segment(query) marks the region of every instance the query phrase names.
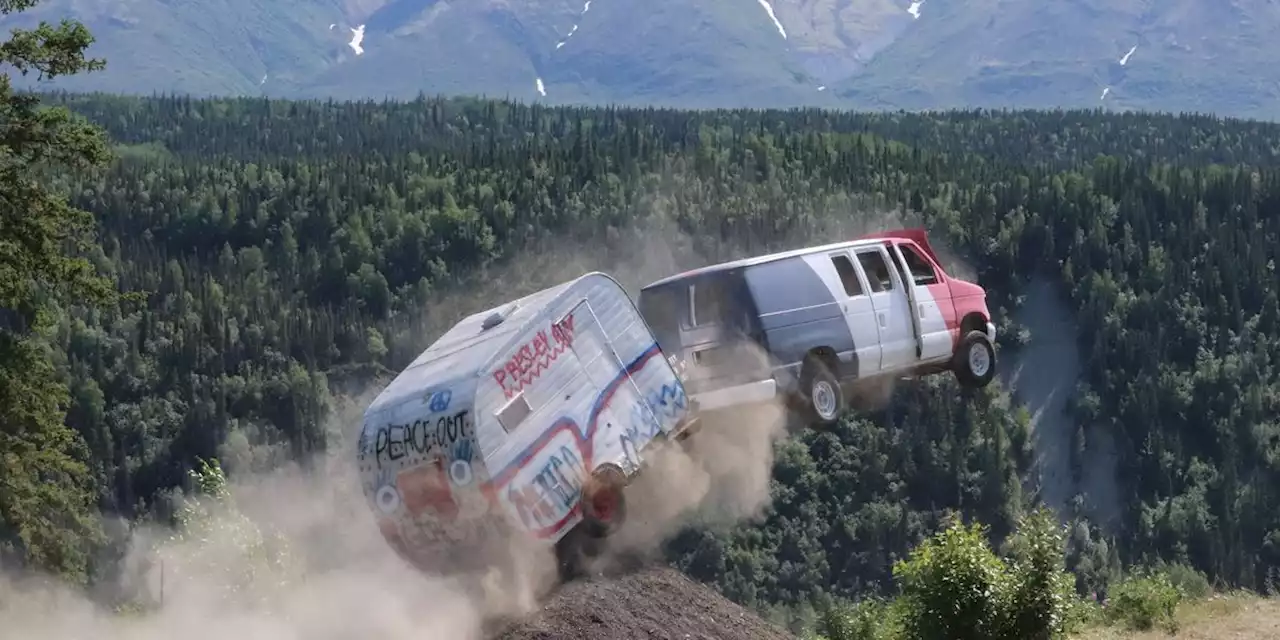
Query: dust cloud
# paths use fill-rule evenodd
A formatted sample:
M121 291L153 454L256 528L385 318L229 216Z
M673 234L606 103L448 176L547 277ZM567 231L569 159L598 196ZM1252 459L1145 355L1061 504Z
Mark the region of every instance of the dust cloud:
M158 527L141 529L133 536L126 564L130 568L117 586L145 605L136 613L109 612L74 590L47 579L0 579L0 628L4 637L56 640L86 639L157 640L181 637L196 640L257 640L377 638L381 640L468 640L486 637L486 621L531 612L555 565L514 545L487 573L446 577L420 572L399 559L379 534L362 494L348 442L304 467L296 464L230 481L225 500L201 499L187 503L193 519L178 533Z
M603 553L587 565L590 570L603 572L630 562L656 559L660 555L663 543L686 526L727 527L761 518L772 497L770 490L776 444L789 435L789 418L785 405L777 401L725 409L702 415L692 435L679 443L651 448L644 459L644 467L626 490L627 516L623 526L609 538Z

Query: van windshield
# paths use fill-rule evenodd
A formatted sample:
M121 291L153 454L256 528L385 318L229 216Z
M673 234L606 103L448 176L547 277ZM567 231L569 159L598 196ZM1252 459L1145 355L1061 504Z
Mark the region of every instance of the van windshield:
M677 283L641 291L637 305L642 316L653 332L660 348L669 354L678 352L680 348L679 331L679 321L686 315L681 304L680 285Z

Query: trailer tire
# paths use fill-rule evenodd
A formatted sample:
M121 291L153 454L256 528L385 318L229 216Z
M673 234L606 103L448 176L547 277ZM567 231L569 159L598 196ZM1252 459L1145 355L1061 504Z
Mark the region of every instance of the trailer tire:
M627 512L625 488L628 483L626 475L616 466L606 465L597 470L583 487L581 502L582 506L584 531L592 538L605 538L616 532L625 523Z

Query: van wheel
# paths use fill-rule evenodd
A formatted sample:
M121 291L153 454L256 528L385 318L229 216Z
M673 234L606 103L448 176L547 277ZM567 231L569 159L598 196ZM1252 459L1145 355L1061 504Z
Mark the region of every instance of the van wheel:
M993 380L996 372L996 357L993 345L987 335L983 331L974 330L965 335L953 357L952 369L961 385L967 388L983 388Z
M592 538L604 538L610 536L620 528L625 521L627 513L625 487L628 483L625 474L615 466L605 466L594 473L584 487L581 498L584 517L584 530Z
M840 383L825 362L816 358L812 358L805 363L801 379L802 391L805 399L804 412L809 421L825 427L837 422L846 407L846 399Z

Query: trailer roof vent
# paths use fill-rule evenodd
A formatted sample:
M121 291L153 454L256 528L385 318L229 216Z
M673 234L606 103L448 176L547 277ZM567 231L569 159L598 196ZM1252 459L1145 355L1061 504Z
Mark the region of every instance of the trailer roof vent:
M482 324L482 330L488 330L500 324L515 311L518 305L513 304L504 310L497 310L485 318Z

